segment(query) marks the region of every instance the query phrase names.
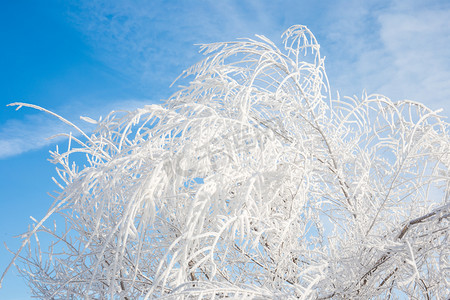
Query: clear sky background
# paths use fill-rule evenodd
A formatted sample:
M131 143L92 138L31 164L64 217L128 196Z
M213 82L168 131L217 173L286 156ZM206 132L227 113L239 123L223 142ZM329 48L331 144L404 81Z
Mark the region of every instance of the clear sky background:
M444 108L443 115L450 116L450 2L429 0L357 1L348 0L316 1L299 0L276 1L215 0L179 1L51 0L35 1L34 0L1 1L0 8L0 241L16 250L20 242L12 237L25 231L30 222L29 215L39 219L44 215L53 200L46 194L56 189L50 177L56 176L53 165L48 162L49 150L54 150L56 144L46 138L58 133L71 131L56 119L44 113L25 108L18 111L6 106L10 102L20 101L38 105L53 111L78 124L82 124L79 115L96 119L112 110L137 108L146 104L161 103L177 90L169 87L173 80L186 68L202 59L195 44L230 40L262 34L279 43L282 32L293 24L305 24L312 30L321 45L321 53L326 56L326 67L333 95L361 95L364 89L369 93L381 93L395 100L410 99L424 103L433 109ZM0 299L31 299L26 286L17 276L17 272L13 269L7 276L0 291ZM1 246L0 253L0 271L5 268L12 256Z

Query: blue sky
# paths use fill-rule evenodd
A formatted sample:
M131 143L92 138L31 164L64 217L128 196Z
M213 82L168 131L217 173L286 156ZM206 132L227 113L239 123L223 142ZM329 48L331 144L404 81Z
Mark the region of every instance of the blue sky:
M15 249L19 243L11 237L26 230L30 215L38 219L43 216L52 201L46 193L57 189L50 178L57 175L49 161L48 151L55 149L55 144L46 138L58 133L70 131L56 119L43 113L24 108L18 111L6 106L10 102L21 101L45 107L80 125L80 115L96 118L114 109L131 109L168 98L177 88L168 86L182 71L202 58L194 44L231 40L262 34L279 43L282 32L293 24L303 24L311 29L321 45L322 54L326 56L326 65L333 95L361 95L364 89L369 93L382 93L394 100L408 99L422 102L434 109L444 108L444 115L450 116L450 3L446 1L340 1L209 1L205 0L191 1L102 1L90 0L70 1L56 0L36 1L15 0L2 3L0 14L0 188L0 240ZM0 292L0 299L31 299L24 285L14 271L9 273ZM5 268L11 256L3 247L0 251L0 269Z

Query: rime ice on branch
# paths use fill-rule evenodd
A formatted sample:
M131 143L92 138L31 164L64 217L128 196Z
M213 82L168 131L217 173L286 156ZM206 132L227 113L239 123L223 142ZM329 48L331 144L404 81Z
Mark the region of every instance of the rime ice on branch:
M440 114L412 101L393 102L381 95L365 95L361 98L332 99L318 42L305 26L292 26L283 35L284 47L280 48L264 37L201 46L206 59L182 73L191 81L162 106L152 105L130 112L114 112L97 123L97 129L92 135L70 136L69 150L52 152L52 162L58 166L60 192L44 220L66 220L56 228L39 221L23 238L23 247L18 251L16 262L37 296L48 299L86 298L95 299L111 298L136 299L162 298L173 299L245 298L254 299L353 299L386 298L397 295L422 298L449 298L449 224L450 142L447 125ZM38 235L48 234L52 242L47 249L36 243ZM85 153L85 159L72 157Z

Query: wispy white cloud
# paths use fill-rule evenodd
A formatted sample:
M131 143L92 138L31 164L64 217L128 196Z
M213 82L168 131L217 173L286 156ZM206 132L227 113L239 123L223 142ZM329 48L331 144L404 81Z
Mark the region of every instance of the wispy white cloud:
M390 59L392 71L389 80L382 85L380 89L386 91L399 98L408 98L416 100L423 100L429 102L434 106L446 107L450 102L450 28L449 24L450 16L450 7L446 9L426 7L412 11L402 10L385 13L379 16L379 21L381 25L380 35L387 54Z
M41 114L27 114L22 120L14 119L7 120L2 126L0 130L0 159L2 159L46 146L52 143L48 138L59 133L70 132L66 126L61 122L58 122L43 113Z
M3 123L0 129L0 159L6 158L33 150L48 146L56 142L61 142L65 138L48 139L60 133L71 133L77 136L79 135L75 130L58 119L43 112L38 111L31 113L27 111L25 116L21 119L11 119ZM86 116L95 120L102 116L106 115L113 110L132 110L143 106L152 102L146 100L133 100L115 101L100 107L94 107L79 103L78 105L62 106L55 112L75 124L87 133L95 127L90 124L80 120L80 116ZM23 110L30 110L29 108L22 108L16 114L21 115Z
M71 19L75 25L83 34L96 51L96 57L117 71L141 81L143 85L152 84L153 89L155 84L165 89L186 68L201 59L194 44L215 42L245 37L251 37L255 34L262 34L278 38L284 29L277 18L284 9L273 10L268 1L179 1L175 2L165 1L117 1L78 1L72 10Z
M382 93L394 100L410 99L422 102L435 109L442 107L446 108L450 102L450 51L450 28L447 23L450 18L450 6L442 1L339 1L334 4L334 8L329 10L322 27L322 34L326 37L326 41L323 45L328 53L327 65L331 82L334 88L347 95L360 94L364 88L368 93Z

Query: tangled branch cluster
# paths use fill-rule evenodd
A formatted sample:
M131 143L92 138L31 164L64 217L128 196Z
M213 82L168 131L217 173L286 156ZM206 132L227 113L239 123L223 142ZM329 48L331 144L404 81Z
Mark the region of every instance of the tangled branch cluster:
M19 268L37 296L47 299L161 298L174 299L247 298L252 299L324 299L385 298L405 295L422 298L445 298L450 296L449 226L450 142L447 124L439 113L413 101L393 102L381 95L365 95L361 98L331 99L319 43L305 26L293 26L284 33L284 47L280 49L264 36L232 42L203 45L205 59L182 74L192 80L163 105L152 105L130 112L113 112L103 120L83 119L98 125L94 134L71 136L68 151L52 153L52 160L58 167L60 192L46 217L23 236L23 246L17 253ZM51 236L49 248L40 247L37 237L45 234ZM51 228L43 222L53 218L63 220L63 226Z

